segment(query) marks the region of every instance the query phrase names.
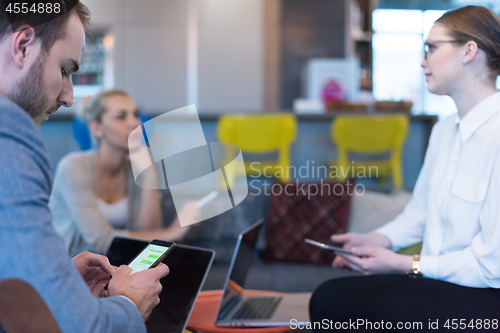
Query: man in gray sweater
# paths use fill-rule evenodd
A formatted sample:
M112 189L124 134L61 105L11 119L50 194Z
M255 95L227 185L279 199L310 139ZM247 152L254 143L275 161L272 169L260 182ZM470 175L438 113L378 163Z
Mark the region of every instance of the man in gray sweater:
M168 274L168 267L162 264L155 268L132 274L129 266L122 266L115 270L109 263L106 257L85 252L71 259L67 254L64 242L52 227L48 202L51 189L51 174L49 157L38 127L44 121L61 106L70 107L73 102L73 89L70 75L77 71L85 46L84 26L88 24L89 14L85 6L79 2L69 13L42 24L30 24L29 16L37 14L28 12L23 25L12 29L5 12L4 0L0 0L0 264L0 279L17 278L26 281L34 287L45 301L63 332L146 332L144 321L159 302L158 296L161 290L160 279Z

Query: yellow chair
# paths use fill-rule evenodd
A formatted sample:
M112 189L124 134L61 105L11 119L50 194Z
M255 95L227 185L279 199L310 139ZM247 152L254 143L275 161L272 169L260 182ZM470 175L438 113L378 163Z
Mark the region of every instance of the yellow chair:
M350 176L359 174L364 171L364 176L368 177L370 174L377 176L384 182L387 176L392 176L394 188L400 188L402 185L402 175L401 156L403 144L408 132L408 117L404 115L376 115L372 116L339 116L333 122L331 133L331 137L333 141L337 146L337 161L331 161L329 165L338 167L338 178L343 181ZM377 154L385 152L390 152L390 156L388 160L365 161L348 162L348 152L371 154Z
M251 161L245 161L245 169L247 175L257 175L265 171L265 175L272 175L278 178L282 182L286 182L290 181L290 176L287 169L290 165L290 146L294 142L296 135L296 120L294 116L289 114L247 115L235 115L224 115L219 119L217 132L218 140L222 142L230 142L238 145L243 153L257 154L278 153L277 160L254 163L250 168ZM233 178L239 174L232 174L228 176L228 182L231 183ZM230 159L232 152L227 151L225 157Z

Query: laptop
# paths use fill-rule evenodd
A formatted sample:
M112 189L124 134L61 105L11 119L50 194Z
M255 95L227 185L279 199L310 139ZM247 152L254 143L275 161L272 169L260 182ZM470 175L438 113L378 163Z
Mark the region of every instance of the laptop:
M250 296L242 295L244 290L243 286L247 276L255 250L257 239L264 220L261 219L240 234L235 248L227 277L223 289L223 295L218 310L216 320L216 325L221 326L236 326L259 327L282 326L289 326L292 318L304 324L310 323L308 307L311 293L282 293L276 296L272 295L254 295Z
M163 261L170 269L170 273L164 278L161 281L163 288L160 294L160 303L152 312L146 323L148 333L183 333L187 324L198 295L202 288L214 258L215 254L213 250L179 244L176 244L176 248ZM148 243L144 241L116 237L108 251L108 258L111 264L117 266L130 262Z

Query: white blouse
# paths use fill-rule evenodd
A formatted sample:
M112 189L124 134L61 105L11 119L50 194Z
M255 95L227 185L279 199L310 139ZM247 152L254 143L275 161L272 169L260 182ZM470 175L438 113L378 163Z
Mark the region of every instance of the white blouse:
M500 91L479 103L461 119L456 115L449 116L436 124L433 128L425 159L413 193L413 197L402 213L393 220L375 231L388 237L395 250L423 241L421 256L421 271L425 277L442 280L464 286L500 288Z
M105 218L114 228L121 229L125 228L129 218L129 200L128 196L123 198L123 199L116 203L110 204L105 202L99 198L98 201L99 210Z

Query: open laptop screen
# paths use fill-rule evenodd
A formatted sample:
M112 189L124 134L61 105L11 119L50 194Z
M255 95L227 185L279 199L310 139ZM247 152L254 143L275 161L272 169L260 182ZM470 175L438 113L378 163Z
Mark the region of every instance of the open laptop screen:
M228 274L229 276L225 284L224 292L218 314L219 319L225 315L226 310L237 297L241 294L251 263L262 224L263 224L263 218L241 233L235 248Z

